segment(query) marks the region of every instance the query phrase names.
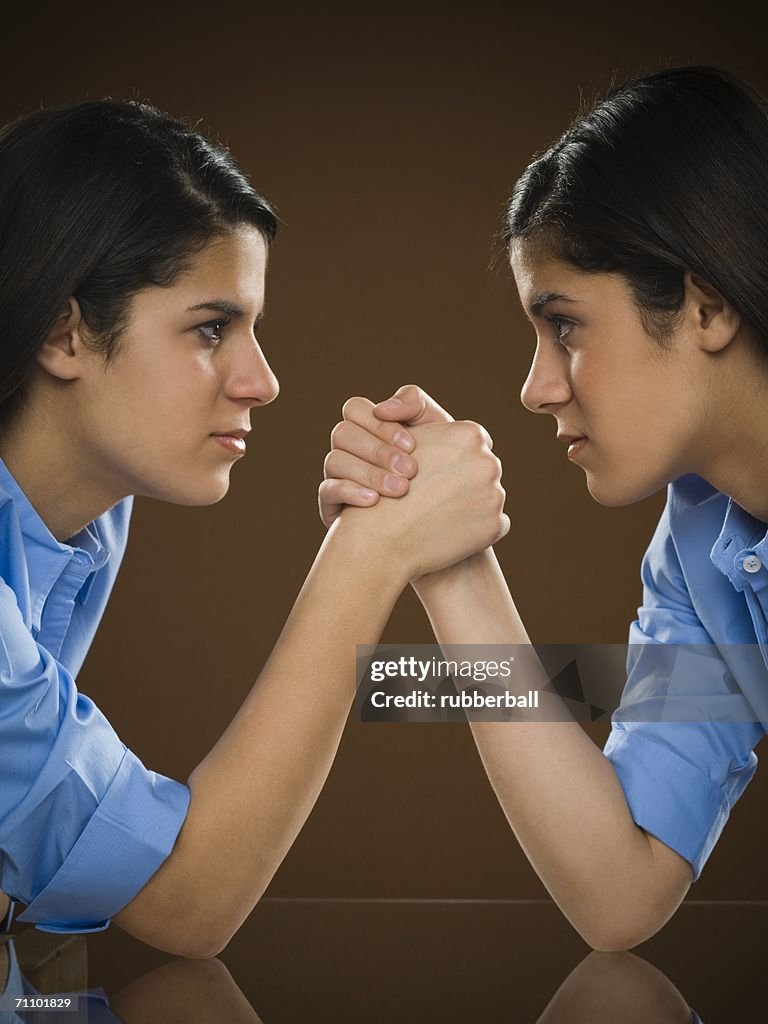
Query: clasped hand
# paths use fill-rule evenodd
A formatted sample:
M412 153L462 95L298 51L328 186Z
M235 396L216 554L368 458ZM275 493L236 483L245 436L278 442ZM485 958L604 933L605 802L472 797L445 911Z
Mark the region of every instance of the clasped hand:
M494 544L508 532L511 523L503 510L505 492L501 485L501 463L492 451L492 440L483 426L471 421L456 421L418 386L406 384L391 398L377 405L362 397L349 398L342 410L343 418L331 432L331 450L324 461L324 479L318 493L320 516L328 528L344 513L344 524L371 534L371 541L387 544L392 556L401 558L411 580L455 563Z

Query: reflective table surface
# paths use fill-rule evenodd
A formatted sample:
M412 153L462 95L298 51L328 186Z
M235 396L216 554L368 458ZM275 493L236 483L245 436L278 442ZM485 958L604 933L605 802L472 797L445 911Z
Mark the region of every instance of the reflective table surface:
M85 936L55 936L19 926L0 943L0 1022L156 1022L162 1024L181 1022L349 1022L500 1021L583 1024L764 1021L767 1017L764 994L768 940L768 903L686 902L658 935L629 953L592 953L551 901L331 900L266 898L216 960L181 960L145 946L113 926L105 932Z

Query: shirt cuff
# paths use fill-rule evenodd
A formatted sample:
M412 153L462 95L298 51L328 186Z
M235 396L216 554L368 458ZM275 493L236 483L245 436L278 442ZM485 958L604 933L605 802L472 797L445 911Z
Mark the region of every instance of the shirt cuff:
M623 789L632 817L636 824L660 840L690 862L696 882L729 817L730 803L718 785L699 769L664 745L638 733L614 728L604 748L604 754L612 763ZM677 723L665 723L674 727Z
M148 770L130 750L126 750L115 776L97 809L56 874L17 919L21 922L35 923L40 930L60 932L98 931L108 927L111 917L125 906L146 884L170 853L186 816L190 800L190 792L187 786Z

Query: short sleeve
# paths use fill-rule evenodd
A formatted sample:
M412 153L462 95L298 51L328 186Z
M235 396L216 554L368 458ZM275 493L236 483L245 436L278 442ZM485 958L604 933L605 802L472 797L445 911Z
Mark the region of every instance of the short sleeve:
M754 775L758 762L753 749L765 732L693 607L670 529L667 504L642 563L643 602L629 631L627 681L619 707L612 716L612 730L604 750L619 778L634 822L689 861L697 880L735 804Z
M78 691L70 672L36 641L23 622L13 591L0 579L0 889L28 907L18 919L47 930L83 931L100 929L141 890L170 853L187 813L190 795L187 786L148 770L124 744L92 701Z

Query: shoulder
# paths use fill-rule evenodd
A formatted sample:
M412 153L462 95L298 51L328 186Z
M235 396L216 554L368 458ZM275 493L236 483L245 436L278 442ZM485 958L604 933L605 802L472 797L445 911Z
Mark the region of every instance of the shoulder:
M7 603L12 593L14 604L17 599L23 603L29 604L28 553L20 516L11 489L5 486L0 474L0 615L7 611Z
M39 665L39 654L35 643L24 619L17 592L8 580L0 575L0 685L9 683L34 674Z

